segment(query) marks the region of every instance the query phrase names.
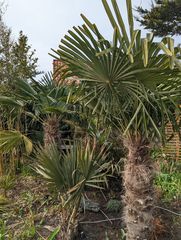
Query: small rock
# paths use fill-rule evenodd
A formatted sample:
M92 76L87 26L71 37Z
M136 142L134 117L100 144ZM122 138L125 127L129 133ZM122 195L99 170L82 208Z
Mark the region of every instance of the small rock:
M100 211L100 207L99 203L93 202L89 200L85 199L83 200L81 200L80 209L82 211L86 211L86 210L94 212L98 212Z

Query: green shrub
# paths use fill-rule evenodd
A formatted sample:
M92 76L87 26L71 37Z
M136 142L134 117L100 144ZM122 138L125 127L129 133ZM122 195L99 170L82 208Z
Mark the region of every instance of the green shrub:
M167 201L170 201L174 199L180 199L181 197L181 173L160 173L162 174L158 175L155 181L155 183L162 191L163 195L163 199Z
M122 209L121 208L122 205L120 200L112 199L110 199L107 204L107 210L110 212L118 212Z
M173 160L170 159L165 157L165 159L162 159L159 164L160 168L160 173L156 176L155 183L158 188L161 189L163 196L163 200L167 202L168 201L176 200L181 199L181 170L180 172L181 166L181 162Z

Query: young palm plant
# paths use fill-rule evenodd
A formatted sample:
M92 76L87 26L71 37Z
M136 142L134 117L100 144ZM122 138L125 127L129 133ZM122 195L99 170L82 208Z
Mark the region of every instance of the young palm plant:
M74 88L70 86L61 85L57 85L53 80L51 75L47 75L39 82L33 80L31 83L23 80L17 80L16 87L14 97L10 97L2 96L0 98L0 106L2 107L6 106L7 107L11 106L14 110L12 111L19 111L23 116L27 116L32 119L32 122L39 122L42 124L44 132L44 139L43 139L45 147L52 142L55 142L59 147L61 144L60 121L64 117L65 113L67 114L71 114L70 105L68 102L71 98L71 94Z
M108 155L108 152L105 146L102 146L99 152L97 152L96 147L96 142L88 140L86 144L81 142L74 142L69 146L72 146L60 154L57 145L53 144L49 145L46 149L41 147L37 151L36 159L39 161L35 170L51 183L56 186L61 195L61 200L62 208L60 220L60 239L68 240L72 239L76 231L78 210L80 206L80 202L83 197L86 187L101 188L100 184L104 183L106 179L106 173L108 170L109 162L108 164L106 160Z
M31 84L24 80L17 80L13 96L0 96L1 121L0 138L0 175L4 174L4 168L9 169L11 173L15 173L17 169L23 162L23 153L25 153L24 149L27 150L26 153L30 153L30 147L32 151L33 143L42 142L41 130L43 133L43 141L45 147L52 142L56 142L57 146L61 147L61 141L60 122L67 114L71 115L72 111L69 110L71 106L68 102L71 98L71 93L74 87L62 85L57 85L54 81L51 75L45 75L45 77L39 82L32 80ZM6 168L7 162L10 168ZM38 123L39 128L36 127Z
M17 97L23 101L27 104L31 104L32 108L31 116L34 118L32 119L39 122L42 124L44 137L43 139L45 147L52 142L55 142L59 147L61 144L60 121L63 115L67 110L67 99L69 92L66 86L58 86L53 80L51 74L44 76L40 82L34 81L31 84L26 81L19 81L19 84L17 86Z
M91 23L83 14L84 25L80 26L68 31L69 35L65 35L61 42L57 51L53 50L55 54L53 56L67 65L67 74L78 77L83 86L84 101L88 105L94 106L93 111L105 116L112 126L117 128L120 132L120 136L128 150L128 155L125 164L124 175L125 197L125 220L127 228L127 240L144 239L151 239L153 232L153 217L152 215L154 207L153 172L153 165L149 154L151 146L154 141L164 141L165 133L165 126L168 121L172 121L174 130L179 130L175 120L174 113L181 95L181 78L180 72L181 66L180 62L177 58L180 49L174 47L174 40L170 38L163 38L159 43L155 42L152 34L147 34L147 38L141 38L141 30L134 30L134 25L131 0L126 0L129 26L129 31L127 31L116 0L111 1L114 14L112 12L107 0L102 0L103 5L113 27L113 38L111 42L105 39L99 31L96 25ZM180 114L179 108L177 113Z

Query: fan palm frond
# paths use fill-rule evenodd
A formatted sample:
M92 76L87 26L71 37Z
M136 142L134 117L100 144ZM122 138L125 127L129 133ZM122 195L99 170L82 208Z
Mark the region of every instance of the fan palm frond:
M166 86L169 86L169 94L167 90L167 95L174 94L173 81L177 86L177 93L180 97L180 72L179 67L180 63L177 58L178 48L174 48L174 41L170 38L163 38L160 43L155 42L152 34L147 34L146 38L142 38L140 30L134 30L131 0L127 0L127 10L130 29L128 34L118 7L116 0L112 0L113 14L107 0L102 0L105 10L114 29L113 34L113 41L111 42L105 39L98 29L96 25L92 23L83 15L84 25L77 27L73 27L73 30L69 30L67 35L62 40L57 51L53 50L55 54L52 54L55 58L64 62L68 66L65 70L72 74L72 76L78 76L80 80L84 85L83 89L84 101L88 105L93 105L93 113L98 112L105 115L118 118L122 124L122 132L129 133L128 130L137 129L141 132L146 126L145 132L149 133L150 128L156 132L159 137L162 135L158 122L159 118L155 120L152 115L152 111L155 115L165 117L164 123L169 113L164 114L162 105L168 103L169 98L164 102L162 96L166 96ZM171 105L176 100L172 97ZM162 104L160 105L159 99L162 99ZM165 87L160 89L160 84ZM164 107L164 111L168 108ZM158 114L161 110L162 114Z
M22 145L24 145L26 151L29 155L32 151L33 147L33 145L31 141L27 136L22 134L21 132L13 130L1 130L0 133L0 152L4 153L8 153L18 147Z

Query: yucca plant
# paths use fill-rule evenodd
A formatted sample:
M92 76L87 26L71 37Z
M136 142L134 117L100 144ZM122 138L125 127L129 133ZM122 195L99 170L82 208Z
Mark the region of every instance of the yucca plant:
M36 167L36 171L44 177L47 181L56 186L61 195L61 200L62 208L60 222L60 238L66 240L70 240L74 235L77 223L77 217L78 211L80 204L81 198L83 198L86 187L102 188L106 180L106 172L108 171L109 165L106 160L108 155L107 147L103 145L99 152L97 152L96 147L96 142L88 140L86 144L79 141L73 142L65 151L60 154L59 150L55 144L50 145L46 149L41 147L37 150L37 154L36 156L38 163Z
M128 20L129 24L129 31L127 31L116 0L111 0L113 12L112 12L107 0L102 0L103 5L113 28L113 37L111 41L105 39L98 29L96 25L91 23L83 14L84 24L69 30L67 35L61 40L58 50L54 50L53 56L67 65L67 74L79 77L83 91L84 101L88 105L94 106L93 113L98 113L106 118L114 128L120 132L120 138L123 139L124 146L128 148L128 154L124 170L125 202L125 220L127 228L127 240L144 239L150 239L153 233L153 218L154 200L153 177L153 164L150 158L150 149L153 142L158 141L164 142L165 136L165 127L168 121L172 122L174 131L178 131L179 127L176 122L174 113L176 108L179 116L181 114L178 105L180 100L181 92L181 64L178 58L180 50L179 47L174 47L174 40L171 38L164 38L159 42L154 41L154 36L150 33L143 39L140 30L135 30L132 9L132 4L131 0L126 0Z

